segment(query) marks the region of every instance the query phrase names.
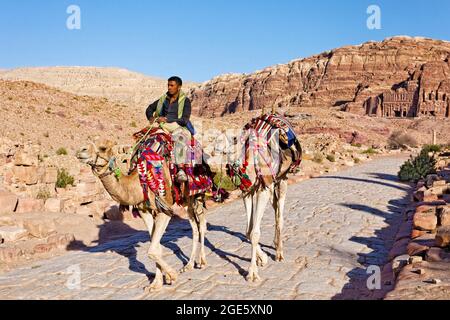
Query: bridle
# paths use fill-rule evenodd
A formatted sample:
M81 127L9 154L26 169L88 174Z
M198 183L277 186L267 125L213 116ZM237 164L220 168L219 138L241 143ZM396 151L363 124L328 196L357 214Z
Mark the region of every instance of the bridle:
M97 152L96 155L95 161L88 161L87 163L91 168L93 172L98 178L102 179L112 174L115 174L118 179L120 175L120 169L116 164L116 157L114 156L108 159L99 155ZM105 172L101 173L97 172L96 168L103 167L96 164L99 158L107 162L108 164L107 168L106 168Z

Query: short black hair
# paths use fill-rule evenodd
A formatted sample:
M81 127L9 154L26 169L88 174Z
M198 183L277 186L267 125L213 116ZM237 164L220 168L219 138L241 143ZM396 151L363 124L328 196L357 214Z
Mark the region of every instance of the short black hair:
M180 86L182 86L183 82L181 78L177 76L173 76L169 78L168 81L169 82L174 81Z

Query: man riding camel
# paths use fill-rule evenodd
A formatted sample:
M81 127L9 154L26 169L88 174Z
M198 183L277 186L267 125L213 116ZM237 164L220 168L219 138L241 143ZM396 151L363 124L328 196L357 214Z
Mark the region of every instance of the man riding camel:
M186 97L185 93L181 90L182 86L182 78L174 76L168 79L168 92L149 106L146 111L146 116L149 121L155 121L153 126L158 126L173 135L175 144L175 157L179 170L177 176L177 180L181 182L187 182L187 176L180 165L184 164L186 160L186 145L195 133L194 129L190 121L191 111L191 101Z

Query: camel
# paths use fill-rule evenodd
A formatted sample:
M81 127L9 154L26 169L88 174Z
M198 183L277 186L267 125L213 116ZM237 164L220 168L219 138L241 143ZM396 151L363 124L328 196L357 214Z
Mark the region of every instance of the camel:
M123 174L115 175L115 169L117 168L113 142L106 140L98 143L92 141L87 147L83 147L78 153L78 157L81 161L90 165L94 174L100 179L106 190L115 201L122 205L129 206L134 206L138 208L141 216L145 223L150 235L151 241L150 247L148 253L149 258L155 262L156 266L155 278L150 285L143 289L147 292L151 292L156 291L162 288L165 280L166 284L170 285L177 280L178 274L163 258L162 253L161 239L171 219L171 216L159 210L155 202L155 195L151 192L149 192L151 207L145 205L144 197L137 170L128 175ZM203 269L207 264L204 245L206 230L207 230L206 215L204 208L205 199L204 194L188 197L185 204L188 208L188 216L193 234L193 241L192 250L189 261L178 273L183 273L192 270L196 264L198 269ZM165 179L170 179L168 164L164 164L163 169ZM196 262L198 247L200 243L200 248L197 262ZM171 196L170 189L167 193ZM166 182L166 186L170 185Z
M261 223L267 204L270 201L275 211L275 230L274 243L276 250L275 260L281 263L284 259L282 234L283 229L285 202L288 184L288 179L287 175L290 173L293 162L292 154L290 149L282 149L276 139L272 139L269 143L271 152L268 147L263 155L254 154L255 151L250 147L247 151L247 158L254 161L248 165L246 172L253 186L248 190L243 191L243 199L247 217L247 222L246 235L252 246L252 250L251 263L246 276L246 280L250 282L254 282L261 279L258 273L258 266L265 266L268 262L267 254L262 250L259 244L261 232ZM236 139L236 136L231 137L224 134L225 138L221 137L217 138L220 142L215 144L215 151L223 154L227 156L228 169L228 174L242 165L245 158L244 142L248 139L252 140L254 144L262 144L264 143L254 130L246 131L241 131L246 137L241 135L241 139ZM275 175L269 170L267 162L263 161L264 157L271 157L276 169ZM297 139L296 143L297 159L301 159L302 153L301 147ZM258 179L257 168L260 168L261 172ZM275 131L280 129L271 128Z

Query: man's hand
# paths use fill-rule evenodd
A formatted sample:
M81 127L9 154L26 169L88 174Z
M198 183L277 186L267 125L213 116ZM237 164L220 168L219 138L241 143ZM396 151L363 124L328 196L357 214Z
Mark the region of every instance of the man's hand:
M166 123L167 122L167 118L165 117L158 117L156 121L159 123Z

